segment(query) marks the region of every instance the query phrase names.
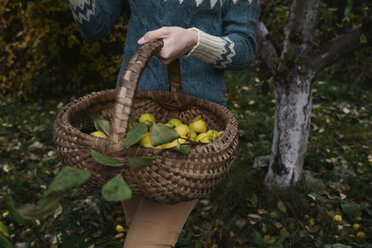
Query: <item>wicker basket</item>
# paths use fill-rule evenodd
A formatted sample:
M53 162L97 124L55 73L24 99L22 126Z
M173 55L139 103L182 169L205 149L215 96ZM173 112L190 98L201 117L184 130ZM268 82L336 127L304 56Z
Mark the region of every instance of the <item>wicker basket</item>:
M177 60L168 66L170 90L147 90L137 89L140 76L151 56L163 46L163 41L155 40L145 44L139 48L129 62L121 79L120 88L95 92L71 102L60 111L54 123L54 141L63 165L68 165L88 170L92 173L90 185L100 186L120 172L135 195L139 195L150 200L167 203L175 203L199 198L210 194L219 183L226 177L235 158L238 144L237 122L232 113L224 107L215 103L201 99L183 92L180 79L179 61ZM178 118L184 123L188 123L194 118L201 115L209 129L224 130L222 136L208 144L195 148L187 155L172 151L162 152L160 157L152 161L148 167L139 171L131 171L128 166L116 167L109 167L100 165L91 157L90 149L94 149L100 152L113 157L127 164L126 156L152 156L160 153L158 149L147 148L136 146L126 149L122 145L130 120L137 120L142 113L152 113L158 122L166 122L172 118ZM101 118L110 120L111 126L109 137L105 139L92 136L81 131L93 127L93 118Z

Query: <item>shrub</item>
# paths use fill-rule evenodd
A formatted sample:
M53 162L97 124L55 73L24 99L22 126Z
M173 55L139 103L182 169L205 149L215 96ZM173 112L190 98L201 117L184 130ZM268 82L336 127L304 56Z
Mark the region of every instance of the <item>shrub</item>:
M123 44L125 39L126 23L127 18L123 16L113 28L109 35L101 42L89 43L83 39L73 19L68 1L54 1L40 0L35 3L30 3L25 11L22 7L21 2L5 0L0 2L0 93L9 94L18 98L26 100L31 98L61 95L66 94L81 94L93 90L105 88L114 88L123 55Z

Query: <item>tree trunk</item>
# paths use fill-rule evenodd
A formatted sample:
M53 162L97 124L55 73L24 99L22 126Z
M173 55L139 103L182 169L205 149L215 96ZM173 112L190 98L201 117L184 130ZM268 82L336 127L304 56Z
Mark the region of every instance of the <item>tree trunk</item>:
M284 82L279 79L274 79L276 106L275 119L274 134L270 164L268 172L265 179L265 184L269 189L282 188L287 188L294 185L299 179L301 175L304 160L307 147L310 128L310 120L312 105L312 96L311 92L314 79L314 73L309 73L303 74L297 71L294 75L293 79L289 82Z
M317 73L334 63L338 59L347 55L361 46L360 38L363 33L368 41L372 40L372 16L364 17L362 23L339 35L318 47L313 47L312 43L320 14L320 0L293 0L289 12L281 46L275 41L263 23L259 22L257 29L257 41L260 47L260 55L272 73L274 78L276 106L274 133L269 170L265 179L265 186L270 189L279 188L285 189L296 184L300 180L308 142L312 102L312 85Z

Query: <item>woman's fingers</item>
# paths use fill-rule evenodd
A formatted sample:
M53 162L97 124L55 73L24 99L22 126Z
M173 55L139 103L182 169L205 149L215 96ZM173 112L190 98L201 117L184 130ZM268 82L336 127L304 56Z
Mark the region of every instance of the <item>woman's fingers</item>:
M147 33L138 40L138 44L142 45L148 41L153 39L164 38L168 35L169 35L169 29L168 27L164 27L159 29L147 32Z
M164 44L162 49L157 53L158 58L160 59L162 63L167 65L175 59L186 54L197 44L198 40L198 36L197 32L193 30L176 27L164 27L159 29L147 32L145 35L138 40L138 44L143 44L150 40L159 38L163 39Z

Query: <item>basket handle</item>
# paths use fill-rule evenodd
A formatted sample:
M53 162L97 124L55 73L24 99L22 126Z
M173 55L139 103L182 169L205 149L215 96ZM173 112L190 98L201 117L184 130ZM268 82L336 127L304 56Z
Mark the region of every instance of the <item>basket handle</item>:
M109 152L118 152L123 150L121 143L125 136L128 127L130 115L133 109L133 103L138 87L140 77L151 57L161 49L165 43L160 39L156 39L150 41L139 47L128 63L121 77L116 100L114 107L113 117L111 123L111 130L106 145L106 150ZM179 60L177 59L168 65L168 70L169 90L172 92L182 91Z

